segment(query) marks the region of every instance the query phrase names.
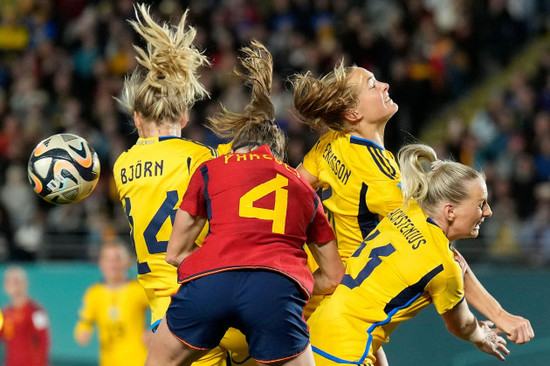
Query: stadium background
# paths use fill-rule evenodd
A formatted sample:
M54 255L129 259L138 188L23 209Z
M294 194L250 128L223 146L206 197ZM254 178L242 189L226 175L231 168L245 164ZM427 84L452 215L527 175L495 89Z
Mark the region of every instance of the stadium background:
M391 97L401 108L388 124L385 141L392 152L417 138L434 146L441 156L449 156L486 171L494 216L483 224L481 238L456 243L482 280L508 310L531 319L537 337L525 346L510 346L513 353L507 364L544 365L550 354L548 303L550 242L550 2L543 0L316 0L198 0L188 1L161 0L152 3L157 19L177 19L185 7L190 7L189 22L198 28L197 42L212 61L212 68L204 70L200 79L212 93L210 100L199 102L194 108L184 136L215 146L219 141L201 125L207 116L216 112L219 100L231 110L239 110L247 100L247 91L230 76L239 47L254 37L266 44L275 57L274 96L278 123L289 135L289 163L296 165L318 136L299 123L291 109L292 97L285 79L296 72L310 70L316 74L328 72L340 58L373 71L379 80L389 82ZM52 365L92 365L97 359L97 344L80 349L71 338L83 289L101 278L95 264L98 246L105 238L117 236L128 243L128 226L113 188L111 168L116 157L137 139L129 119L119 111L112 97L119 94L123 76L134 67L132 42L140 43L125 21L133 16L131 0L0 0L0 251L1 268L18 261L30 271L31 294L44 304L52 319ZM74 132L86 138L97 151L103 166L99 185L90 197L76 205L53 207L41 201L32 192L24 177L28 155L38 141L56 132ZM387 348L391 365L488 365L497 363L447 333L432 307L398 330ZM7 303L2 293L0 305Z

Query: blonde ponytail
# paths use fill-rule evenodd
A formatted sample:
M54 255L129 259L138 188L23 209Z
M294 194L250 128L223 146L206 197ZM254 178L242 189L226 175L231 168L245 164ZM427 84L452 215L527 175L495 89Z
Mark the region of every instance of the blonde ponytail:
M438 160L435 151L429 146L422 144L411 144L401 148L398 154L398 160L401 170L401 186L403 194L403 202L406 206L410 199L415 199L421 208L428 214L433 214L437 205L445 200L458 204L469 196L465 187L465 182L476 179L484 179L483 174L468 166L450 160Z
M196 30L192 27L185 27L188 10L184 13L177 26L170 26L166 24L159 25L151 18L149 5L140 4L135 7L136 19L128 21L132 26L147 42L146 50L134 45L137 54L136 59L143 69L137 69L125 80L122 97L119 101L129 112L138 112L148 121L154 121L158 123L179 121L186 111L192 107L196 100L208 96L208 92L198 80L197 69L202 66L210 64L208 59L196 49L192 43L196 35Z

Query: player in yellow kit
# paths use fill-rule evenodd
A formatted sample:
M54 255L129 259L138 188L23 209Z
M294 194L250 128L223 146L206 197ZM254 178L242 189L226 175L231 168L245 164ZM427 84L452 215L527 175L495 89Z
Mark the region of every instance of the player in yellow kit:
M75 329L75 340L81 345L87 345L91 339L94 327L98 329L100 348L100 365L104 366L127 365L136 365L143 364L148 350L144 342L147 337L146 316L148 306L147 299L142 288L136 280L127 280L126 273L131 263L128 251L123 244L115 242L107 242L102 247L100 251L99 265L104 281L93 285L87 289L83 299L83 304L79 314L79 319Z
M152 313L152 330L156 329L170 304L170 296L178 290L176 268L165 262L166 249L177 209L187 187L189 178L201 163L216 156L216 151L204 145L181 138L181 130L187 124L188 112L196 100L208 94L198 79L197 68L208 64L208 59L192 45L196 32L194 28L185 26L186 13L176 27L167 24L159 25L149 16L149 8L142 4L137 6L136 20L130 22L134 28L148 43L146 50L138 48L138 61L142 68L135 70L125 82L121 103L133 117L139 138L135 145L116 160L113 171L116 186L131 229L131 237L136 249L138 264L138 279L146 291ZM203 365L224 365L226 360L226 349L232 349L232 358L240 363L250 360L245 339L241 333L232 328L222 342L222 347L215 348L199 362Z
M401 200L401 191L399 187L401 176L400 171L392 153L372 141L349 134L344 134L334 131L329 131L321 137L317 143L304 158L300 170L308 175L317 177L322 190L321 195L326 212L337 236L339 253L344 261L357 249L357 245L375 228L381 217L398 206L396 202Z
M376 362L375 354L381 345L389 340L389 335L400 323L413 317L421 310L433 302L451 333L474 344L481 350L503 361L508 353L505 340L497 335L486 323L477 321L464 299L464 287L461 268L455 260L450 241L462 238L477 237L482 222L492 214L487 198L487 190L483 176L471 168L455 162L437 160L434 150L425 145L408 145L400 151L399 163L404 174L402 180L404 194L403 207L396 209L387 215L347 261L346 274L332 296L323 302L310 318L311 339L317 366L343 364L372 365Z
M384 135L386 124L398 110L398 106L389 98L389 84L377 80L370 71L357 67L345 68L341 62L333 71L321 78L317 78L309 73L295 76L293 80L294 96L294 105L302 120L314 130L329 129L308 153L298 171L316 188L321 188L323 203L333 226L342 259L344 263L366 236L385 215L401 205L402 195L400 188L401 174L393 154L384 148ZM466 296L473 306L499 326L515 343L525 343L532 337L533 331L528 320L505 311L500 305L482 286L469 267L464 264ZM305 313L308 317L322 299L314 296L306 308ZM315 269L315 262L310 267Z

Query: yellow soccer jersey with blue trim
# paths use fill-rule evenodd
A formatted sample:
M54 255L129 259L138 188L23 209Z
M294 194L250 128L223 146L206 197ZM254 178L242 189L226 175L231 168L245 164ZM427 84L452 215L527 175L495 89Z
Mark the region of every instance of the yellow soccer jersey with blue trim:
M360 364L375 361L374 354L381 345L389 340L389 335L400 323L413 317L422 309L433 302L438 312L443 313L455 307L464 298L464 286L461 268L455 260L448 240L441 229L426 216L415 202L411 201L410 207L406 209L400 208L387 215L347 261L346 272L341 283L330 298L325 299L309 319L311 339L317 365L325 365L343 362Z
M363 240L376 226L382 217L401 205L402 199L402 193L399 186L401 174L393 154L384 148L369 140L363 139L347 134L331 131L324 134L304 158L303 167L320 181L322 190L321 196L325 210L335 232L338 248L341 256L344 261L354 252Z
M143 342L148 304L144 291L137 281L133 280L117 288L109 288L105 284L99 283L92 286L85 293L82 306L79 313L79 320L75 328L75 333L83 331L91 331L97 325L100 347L100 365L106 366L115 365L143 365L146 359L147 349Z
M132 148L120 155L114 165L113 173L118 193L129 222L132 240L135 246L138 263L138 280L145 289L151 307L153 324L163 318L170 301L170 295L178 289L176 268L165 262L166 249L175 216L191 175L201 163L217 156L216 151L205 145L174 136L140 139Z

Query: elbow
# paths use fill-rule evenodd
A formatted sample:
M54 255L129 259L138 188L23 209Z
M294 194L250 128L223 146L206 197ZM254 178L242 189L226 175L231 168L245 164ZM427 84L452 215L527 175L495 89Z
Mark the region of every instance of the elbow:
M334 292L339 284L340 284L345 272L345 269L343 263L339 260L336 266L337 270L335 270L333 274L327 279L327 287L325 291L328 295Z
M165 257L165 261L169 264L173 266L178 267L180 263L178 256L173 254L174 253L167 252Z
M333 280L328 283L328 285L326 291L327 294L331 294L335 291L337 287L340 283L340 281Z

